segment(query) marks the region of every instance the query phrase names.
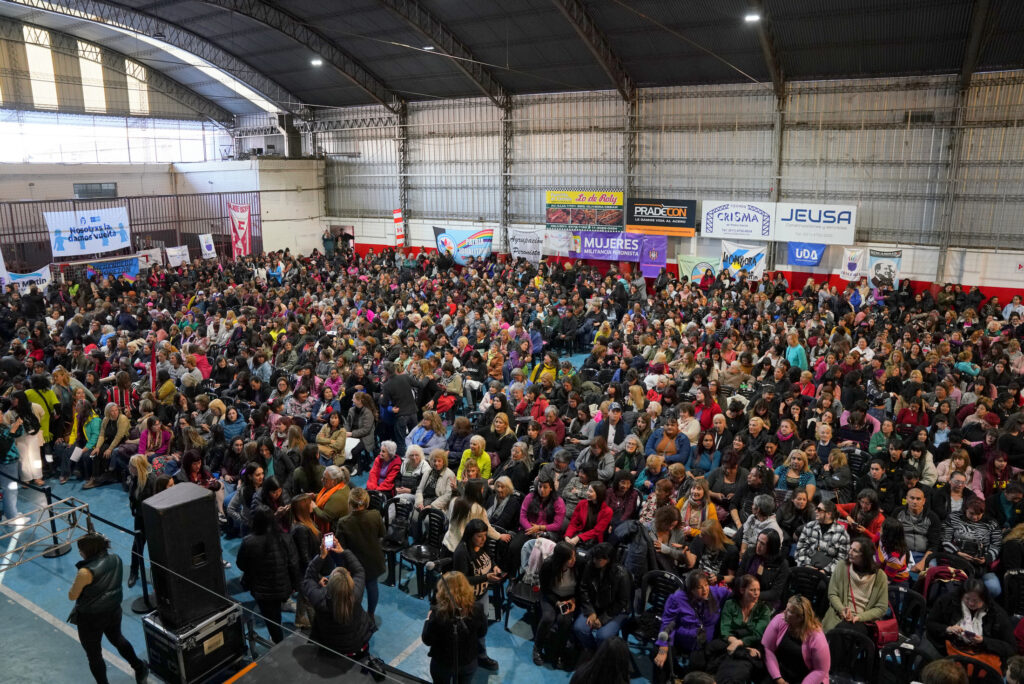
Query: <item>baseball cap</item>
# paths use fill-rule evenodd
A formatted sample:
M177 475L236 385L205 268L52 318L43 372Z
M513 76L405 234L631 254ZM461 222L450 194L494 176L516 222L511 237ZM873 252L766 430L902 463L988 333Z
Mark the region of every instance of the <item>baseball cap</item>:
M622 407L620 403L616 402L612 402L609 407L609 411L622 411Z

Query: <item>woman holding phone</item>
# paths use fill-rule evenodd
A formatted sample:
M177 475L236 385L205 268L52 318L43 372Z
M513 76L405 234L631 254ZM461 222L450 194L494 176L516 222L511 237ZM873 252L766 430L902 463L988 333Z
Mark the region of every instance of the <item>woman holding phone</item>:
M474 518L467 522L462 536L462 540L455 549L453 557L453 569L465 575L473 592L476 602L480 604L486 615L488 591L492 583L500 583L506 575L494 562L485 548L488 538L488 524L482 520ZM486 631L477 639L477 662L480 666L490 670L498 670L498 663L486 654Z

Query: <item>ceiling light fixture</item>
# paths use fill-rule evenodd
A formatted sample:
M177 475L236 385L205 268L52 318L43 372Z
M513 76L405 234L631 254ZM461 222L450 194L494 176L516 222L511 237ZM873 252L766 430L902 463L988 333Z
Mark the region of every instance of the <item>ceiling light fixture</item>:
M322 59L318 58L313 58L310 62L312 66L316 67L320 67L323 63Z
M745 22L750 23L758 22L761 18L758 13L747 13L744 18Z
M422 47L422 50L427 51L434 51L435 49L435 47L430 45Z

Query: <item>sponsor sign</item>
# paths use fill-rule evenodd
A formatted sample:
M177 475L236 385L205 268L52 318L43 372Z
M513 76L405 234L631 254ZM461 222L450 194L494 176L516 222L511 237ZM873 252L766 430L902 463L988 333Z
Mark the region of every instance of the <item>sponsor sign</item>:
M107 208L65 212L44 212L44 216L50 236L51 249L55 261L86 255L109 252L131 247L130 228L127 209L123 207Z
M635 233L681 237L693 237L695 233L697 208L696 200L670 200L660 199L632 198L628 200L626 212L626 231Z
M620 191L580 190L546 190L546 226L548 230L559 231L622 232L624 213L624 193Z
M748 245L726 241L722 241L723 250L721 266L723 270L728 269L731 276L735 277L739 271L744 270L750 279L760 279L765 270L766 260L766 246Z
M493 229L469 230L447 229L434 226L435 241L438 251L443 253L450 252L457 264L465 265L469 258L481 259L486 258L492 253Z
M869 276L871 284L877 288L897 289L899 286L902 255L902 250L883 250L869 249Z
M707 201L703 202L703 219L701 232L703 236L726 239L748 239L770 241L774 239L774 220L775 204L770 202L745 202Z
M787 261L789 265L802 266L818 266L828 245L821 244L798 242L788 242L788 257Z
M778 202L775 211L775 239L781 241L811 241L822 244L851 245L855 242L856 215L856 205L828 205Z

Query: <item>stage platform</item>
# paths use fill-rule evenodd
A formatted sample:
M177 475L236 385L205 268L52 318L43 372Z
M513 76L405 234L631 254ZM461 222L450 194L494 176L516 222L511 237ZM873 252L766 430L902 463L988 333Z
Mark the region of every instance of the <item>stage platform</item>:
M330 681L343 681L347 684L377 684L370 672L363 673L360 665L339 657L320 655L319 648L302 635L294 634L275 646L265 655L228 680L225 684L279 684L283 682L298 684ZM429 684L423 680L391 667L386 667L386 682L408 684Z

